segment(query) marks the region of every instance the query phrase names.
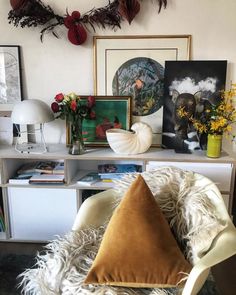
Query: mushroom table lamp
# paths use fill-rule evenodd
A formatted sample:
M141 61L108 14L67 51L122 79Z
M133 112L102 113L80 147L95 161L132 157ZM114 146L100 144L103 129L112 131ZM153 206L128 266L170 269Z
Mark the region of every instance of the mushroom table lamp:
M11 117L13 123L16 127L18 135L16 140L15 147L16 151L23 153L33 153L38 154L42 153L47 152L47 148L44 137L43 132L44 123L54 120L54 116L49 106L44 102L40 100L34 99L30 99L28 100L24 100L14 105Z

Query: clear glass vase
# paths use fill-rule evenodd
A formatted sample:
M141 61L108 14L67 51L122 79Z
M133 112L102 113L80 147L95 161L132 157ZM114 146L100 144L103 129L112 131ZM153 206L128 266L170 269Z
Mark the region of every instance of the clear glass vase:
M84 153L85 151L85 147L83 139L82 130L82 125L83 121L82 118L77 118L72 121L74 122L70 122L70 137L69 154L75 155L79 155Z

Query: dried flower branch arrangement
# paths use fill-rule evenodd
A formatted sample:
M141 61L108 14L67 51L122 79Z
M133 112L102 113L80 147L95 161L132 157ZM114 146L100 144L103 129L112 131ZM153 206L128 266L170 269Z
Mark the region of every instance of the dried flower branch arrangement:
M87 32L90 26L95 33L95 26L104 28L109 27L115 30L116 29L121 28L121 22L125 19L131 24L132 21L139 12L140 10L140 0L114 0L112 1L108 0L108 4L106 6L98 8L94 8L87 12L81 15L79 11L73 11L71 14L67 11L65 16L61 16L55 13L49 5L45 5L41 0L10 0L12 8L8 15L9 23L12 23L16 28L19 24L22 28L27 27L45 26L41 31L40 36L42 42L45 32L51 32L54 36L58 38L58 36L54 29L58 26L64 25L68 30L68 38L70 42L76 45L81 45L87 40ZM160 13L161 9L167 7L167 0L152 0L156 1L159 8L157 13Z

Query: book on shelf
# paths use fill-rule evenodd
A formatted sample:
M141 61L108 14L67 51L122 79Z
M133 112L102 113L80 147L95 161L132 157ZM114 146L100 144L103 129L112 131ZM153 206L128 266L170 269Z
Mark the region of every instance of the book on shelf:
M101 182L104 183L108 183L108 184L113 182L114 179L106 178L108 179L104 178L106 179L101 179Z
M9 184L29 184L29 181L33 175L39 175L42 173L38 172L34 172L30 173L27 173L16 175L13 177L9 179Z
M35 172L38 172L46 174L51 174L55 173L56 169L59 171L62 171L62 164L60 163L63 163L63 175L64 173L64 162L52 161L38 161L36 162L32 162L24 164L18 169L17 174L23 174ZM58 174L60 174L59 172Z
M38 175L33 175L29 180L29 184L63 184L64 182L64 175L56 174L42 174Z
M90 172L88 173L80 178L80 179L77 180L77 184L82 185L89 186L101 180L101 179L97 172Z
M126 173L99 173L99 175L102 180L105 179L118 179L122 178L122 176Z
M44 174L53 174L53 172L56 167L59 163L60 162L52 161L43 161L39 162L35 170L35 171L40 172Z
M110 173L124 173L141 172L142 170L142 165L134 164L101 164L99 165L98 166L98 171L101 176L101 174Z
M64 175L64 162L58 162L52 172L54 174L59 174Z
M16 174L20 175L23 174L27 174L36 172L36 168L39 162L28 162L30 163L26 163L21 166L17 171Z
M5 223L3 210L0 204L0 232L5 232Z

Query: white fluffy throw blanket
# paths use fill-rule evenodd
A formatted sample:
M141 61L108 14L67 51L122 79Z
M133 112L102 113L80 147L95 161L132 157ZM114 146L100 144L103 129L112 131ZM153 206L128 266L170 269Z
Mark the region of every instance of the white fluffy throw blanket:
M36 258L36 264L32 269L28 269L20 275L21 281L22 293L26 295L71 295L80 294L85 295L89 294L106 295L126 295L137 294L154 295L177 294L178 290L173 288L168 290L160 289L128 288L122 287L83 285L84 280L97 252L105 230L106 224L96 229L87 229L68 233L65 237L56 239L47 245L44 253L38 254ZM163 167L151 172L143 172L142 175L147 183L166 217L185 253L189 261L193 264L208 250L211 245L213 238L224 228L224 224L217 215L217 210L211 202L207 195L208 187L195 186L195 180L194 173L185 171L172 167ZM116 182L116 189L123 194L128 188L137 175L129 174L122 179ZM116 205L118 205L120 200L118 200Z

